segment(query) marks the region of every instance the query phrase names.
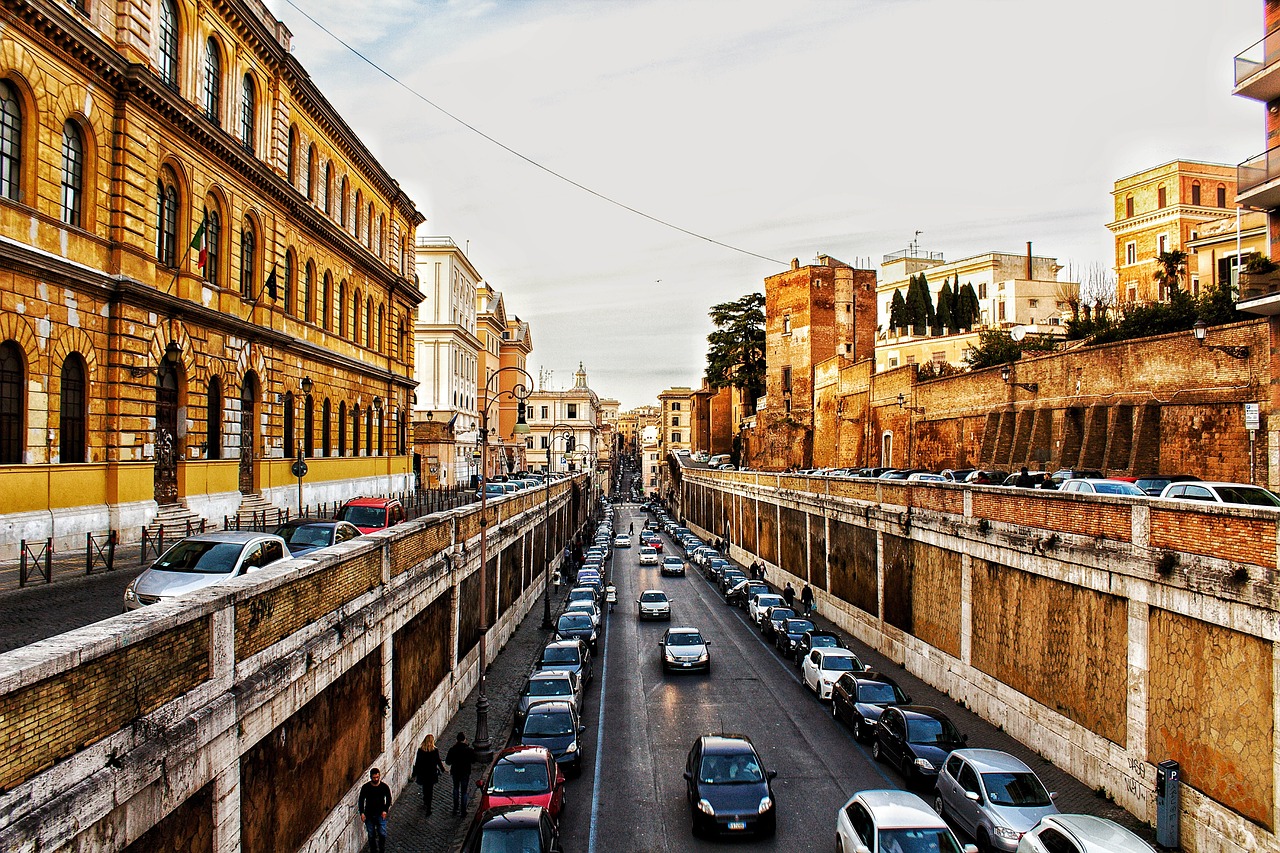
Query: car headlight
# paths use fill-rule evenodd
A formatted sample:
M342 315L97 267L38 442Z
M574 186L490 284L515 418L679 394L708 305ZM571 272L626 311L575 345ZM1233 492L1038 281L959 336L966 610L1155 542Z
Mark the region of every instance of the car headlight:
M698 655L697 661L706 661L709 657L709 653L705 650Z
M762 814L769 810L773 806L773 802L770 796L766 795L760 801L758 808L758 813Z
M136 579L128 584L124 592L124 599L127 601L136 601L137 597L135 588L137 582Z
M575 753L577 752L578 746L576 742L568 744L565 750L566 754Z
M698 802L698 809L705 814L714 816L714 809L706 799L700 799Z
M995 826L994 829L996 836L1011 841L1016 841L1020 839L1023 833L1017 831L1006 827Z
M917 758L914 763L918 767L923 770L930 771L935 770L933 763L924 758Z

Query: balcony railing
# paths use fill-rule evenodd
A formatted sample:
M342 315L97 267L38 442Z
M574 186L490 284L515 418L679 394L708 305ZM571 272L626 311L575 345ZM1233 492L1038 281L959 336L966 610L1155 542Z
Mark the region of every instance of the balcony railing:
M441 236L418 236L416 239L416 246L423 248L433 248L454 249L458 248L456 243L449 237Z
M900 259L907 258L918 258L933 261L944 261L944 253L924 251L917 248L913 247L901 250L883 256L883 263L887 264Z
M1234 75L1236 94L1264 101L1271 100L1280 90L1280 79L1271 80L1269 74L1257 80L1252 80L1261 70L1273 68L1280 59L1280 29L1268 34L1261 40L1240 53L1234 59Z
M1242 202L1248 201L1249 206L1271 209L1276 206L1274 202L1280 201L1280 191L1263 189L1270 183L1280 177L1280 145L1239 164L1237 168L1237 184L1238 200Z
M1252 273L1245 271L1240 275L1239 288L1239 301L1245 302L1269 296L1280 294L1280 271L1265 273Z

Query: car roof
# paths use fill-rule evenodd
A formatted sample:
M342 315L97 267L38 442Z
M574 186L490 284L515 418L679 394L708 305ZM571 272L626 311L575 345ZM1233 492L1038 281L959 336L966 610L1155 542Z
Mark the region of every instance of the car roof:
M701 634L700 630L693 627L684 626L678 627L669 628L667 632L669 634Z
M266 538L274 540L280 538L275 535L257 531L211 531L206 533L196 534L184 538L179 541L189 541L244 544L262 538Z
M529 680L560 680L571 679L574 677L572 673L566 670L539 670L534 672L529 676Z
M701 740L704 752L721 753L736 753L749 750L755 752L754 747L749 737L742 734L722 733L718 734L702 735Z
M1138 853L1148 853L1152 849L1139 836L1124 827L1109 820L1091 815L1071 814L1055 814L1044 817L1043 822L1052 823L1064 830L1077 840L1087 853L1127 853L1131 851Z
M506 805L488 809L476 820L483 828L493 824L501 824L514 827L537 827L540 823L541 816L544 810L541 806L525 805Z
M930 706L916 705L901 705L896 708L900 711L908 718L919 718L948 719L944 713L938 709Z
M529 713L532 713L535 708L544 713L556 713L571 712L575 710L575 703L563 698L546 698L533 702L530 706Z
M849 649L837 647L816 648L814 651L819 652L822 656L843 657L856 657L856 653Z
M581 648L581 642L575 639L564 639L560 640L554 640L547 643L544 648L544 652L546 649L567 647Z
M979 773L1000 772L1033 772L1026 764L1016 757L998 750L976 748L972 749L967 748L955 751L951 754L960 756L970 762Z
M648 593L661 593L665 598L666 594L665 590L654 588L656 589L646 589L641 592L641 596Z
M544 762L550 760L551 752L546 747L533 745L516 745L503 750L496 756L495 763L501 761L518 764Z
M878 828L939 828L947 826L942 818L918 795L906 791L894 790L864 790L852 798L860 801L870 810L874 812L875 822Z
M302 517L300 518L294 518L283 522L278 526L283 527L288 526L292 527L306 525L330 525L351 524L343 520L329 518L315 517Z
M399 504L399 500L392 498L356 497L345 502L344 506L357 506L386 507L395 504Z

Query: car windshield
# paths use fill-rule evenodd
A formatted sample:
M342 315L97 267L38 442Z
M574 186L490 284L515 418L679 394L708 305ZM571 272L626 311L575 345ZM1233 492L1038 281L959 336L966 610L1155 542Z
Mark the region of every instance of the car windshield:
M788 619L784 624L784 629L787 634L801 634L814 628L813 623L808 620L802 619Z
M857 701L864 703L874 704L900 702L905 702L905 697L895 685L878 682L860 682L857 688Z
M561 712L551 713L539 713L535 711L527 717L524 730L525 736L559 736L571 734L574 730L571 714Z
M1040 781L1032 772L1023 773L989 773L981 775L990 802L997 805L1023 807L1043 807L1052 804L1049 794Z
M588 589L575 589L570 592L570 601L592 601L595 595L594 590Z
M913 744L926 745L945 745L959 742L960 738L958 733L950 722L945 720L927 717L912 717L908 722L908 741Z
M754 754L743 753L730 755L708 754L703 756L699 777L700 781L705 784L721 784L758 783L763 781L763 773Z
M546 663L579 663L579 654L577 648L571 647L563 647L549 648L544 650L543 661Z
M861 668L855 665L855 659L848 656L843 656L825 655L822 659L822 669L829 671L854 671Z
M837 646L837 638L829 635L816 635L811 637L811 648L825 648Z
M640 601L648 603L665 602L666 598L665 593L654 591L642 593Z
M682 632L669 635L667 641L667 646L694 646L703 644L703 640L698 632Z
M245 544L199 541L185 541L177 544L163 555L151 568L171 572L184 572L210 574L224 574L232 571Z
M561 630L575 630L590 629L592 626L592 621L589 615L585 613L563 614L558 621L558 628Z
M335 529L333 525L326 523L317 523L313 524L286 524L275 530L275 534L285 539L290 547L321 547L329 545Z
M934 829L887 829L879 832L879 850L883 853L960 853L957 843L948 829L944 828Z
M508 795L542 793L549 790L549 778L546 764L542 762L532 763L515 763L503 761L494 766L488 789L491 794Z
M1132 484L1121 482L1110 483L1106 482L1101 482L1093 484L1097 493L1104 494L1127 495L1146 495L1143 490Z
M520 828L509 830L486 829L483 835L479 849L479 853L539 853L542 849L538 828Z
M359 506L349 506L343 508L340 518L359 527L380 527L385 525L385 509L377 507Z
M675 565L677 566L682 565L682 561L677 557L668 557L663 559L666 565Z
M780 623L790 617L794 616L794 611L788 608L779 607L775 607L769 614L771 621Z
M782 603L784 599L780 596L770 594L757 596L757 607L762 608L778 605Z
M572 689L569 680L562 678L553 679L535 679L528 682L527 695L535 697L564 696L571 695Z
M1266 489L1237 486L1215 486L1215 490L1224 503L1271 507L1280 506L1280 499Z
M656 550L650 547L642 547L639 552L641 556L656 555Z

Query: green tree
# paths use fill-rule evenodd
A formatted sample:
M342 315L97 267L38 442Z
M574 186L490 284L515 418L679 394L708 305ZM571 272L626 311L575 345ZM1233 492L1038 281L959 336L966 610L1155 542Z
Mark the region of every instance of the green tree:
M985 330L980 332L978 344L965 352L964 359L967 366L971 369L981 369L1020 360L1024 352L1048 352L1055 349L1056 341L1050 336L1031 335L1020 341L1014 341L1007 330Z
M926 335L934 320L934 310L925 275L921 274L917 276L912 276L909 281L906 302L909 323L912 327L912 334L919 336Z
M1236 309L1237 293L1229 279L1220 282L1203 293L1197 306L1199 317L1211 326L1240 321L1249 317Z
M978 298L971 284L967 283L962 286L959 285L957 276L956 282L957 284L955 302L952 313L952 319L957 329L971 330L977 325L980 313Z
M1155 281L1164 286L1170 295L1180 290L1180 283L1186 273L1187 254L1183 251L1176 249L1171 251L1161 252L1156 259L1156 269L1154 276Z
M735 301L713 305L708 313L717 329L708 336L708 347L706 375L709 386L713 388L736 387L742 392L747 406L753 410L755 402L765 391L765 296L761 293L752 292Z
M906 302L901 289L895 289L890 305L889 324L891 329L901 330L906 328L909 325Z
M935 319L935 334L954 333L959 330L953 319L953 312L954 294L949 280L945 280L939 293Z

